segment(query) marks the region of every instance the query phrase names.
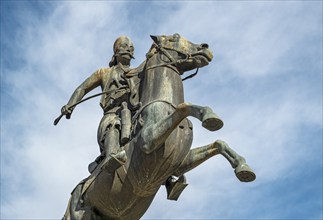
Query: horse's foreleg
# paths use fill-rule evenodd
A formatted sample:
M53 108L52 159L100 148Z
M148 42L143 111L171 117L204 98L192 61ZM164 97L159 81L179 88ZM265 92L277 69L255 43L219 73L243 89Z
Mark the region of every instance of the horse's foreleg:
M188 154L180 166L173 175L180 176L187 172L191 170L213 156L220 154L224 156L235 170L236 175L239 180L243 182L249 182L255 180L256 176L250 167L246 163L245 159L234 151L223 141L218 140L213 143L202 147L192 149Z
M176 109L175 110L170 106L165 107L165 105L156 105L157 110L156 110L155 114L148 114L148 118L147 118L144 126L141 132L141 137L143 141L142 150L148 154L152 152L161 146L166 140L169 136L177 127L183 119L187 117L186 115ZM155 118L159 117L159 119Z
M175 110L168 115L161 119L156 122L153 119L147 120L147 124L143 127L141 136L144 143L142 149L145 153L149 154L155 150L163 144L171 133L179 124L183 119L189 116L192 116L202 121L202 125L209 130L214 131L222 128L223 124L222 120L208 107L204 107L187 103L182 103L177 106ZM158 109L156 114L159 118L163 112L167 112L167 108L163 109L165 110ZM165 106L159 106L162 108Z
M180 103L182 104L178 105L176 110L180 112L185 115L194 117L198 119L202 122L202 126L211 131L215 131L221 129L223 126L223 122L212 110L212 109L206 106L201 106L195 105L188 103Z

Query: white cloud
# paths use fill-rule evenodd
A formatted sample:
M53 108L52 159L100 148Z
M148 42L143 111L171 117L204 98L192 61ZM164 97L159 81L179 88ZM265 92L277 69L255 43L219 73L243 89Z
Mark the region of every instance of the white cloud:
M241 216L251 216L249 212L253 205L261 210L270 203L258 204L259 198L266 193L264 186L276 181L292 170L303 169L302 164L310 163L311 158L304 158L307 150L302 144L313 141L297 136L312 131L302 131L303 126L322 130L322 95L317 94L322 88L316 80L322 78L314 71L310 80L305 77L292 78L290 71L303 70L301 65L295 65L289 58L291 50L310 44L306 39L320 34L315 31L323 22L316 19L320 13L313 6L318 3L290 2L244 2L240 3L220 2L151 3L144 7L142 3L116 2L72 2L52 4L50 12L43 20L38 20L27 11L27 19L19 21L24 25L17 36L19 52L26 62L22 67L15 70L4 69L6 82L12 87L9 91L15 105L14 111L2 117L1 143L2 185L8 192L2 193L1 218L60 218L65 210L70 192L79 180L87 176L87 164L97 156L96 130L101 114L97 99L84 103L75 110L71 120L62 119L57 127L52 126L52 121L58 116L60 108L66 102L77 85L98 68L106 65L112 54L112 45L116 37L122 34L132 36L136 49L135 66L142 61L151 43L148 34L172 34L177 32L195 43L207 42L215 54L215 59L209 66L202 69L197 77L185 83L186 101L209 105L224 119L225 127L220 131L213 133L201 128L200 122L194 119L194 147L210 143L221 138L245 157L254 168L258 176L257 181L248 185L237 181L229 164L220 156L213 158L187 174L189 185L177 202L167 201L164 187L159 191L144 219L192 218L237 218ZM322 146L311 146L312 151L320 150ZM272 217L257 213L256 217ZM144 8L134 11L141 3ZM283 78L284 82L275 78ZM240 204L243 199L245 204Z

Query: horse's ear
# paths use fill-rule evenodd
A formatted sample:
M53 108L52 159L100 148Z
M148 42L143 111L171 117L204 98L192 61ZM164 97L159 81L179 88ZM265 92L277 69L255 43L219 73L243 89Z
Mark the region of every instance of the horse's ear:
M160 42L159 41L159 37L154 35L150 35L150 36L154 42L155 42L158 46Z

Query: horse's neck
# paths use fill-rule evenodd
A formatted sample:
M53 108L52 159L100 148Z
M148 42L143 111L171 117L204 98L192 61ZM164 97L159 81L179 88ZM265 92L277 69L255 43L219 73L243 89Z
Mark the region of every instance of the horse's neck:
M150 58L147 62L146 69L144 73L144 78L142 86L141 97L141 101L144 105L153 101L160 100L168 102L176 106L179 104L184 102L183 88L183 84L180 75L172 68L165 66L157 67L149 69L150 67L161 64L160 59L158 59L159 54L155 54L154 56Z

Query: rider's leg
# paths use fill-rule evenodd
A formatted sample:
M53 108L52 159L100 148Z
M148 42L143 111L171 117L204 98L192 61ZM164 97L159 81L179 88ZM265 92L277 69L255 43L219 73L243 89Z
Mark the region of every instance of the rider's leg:
M103 163L101 168L106 169L110 172L116 172L114 171L125 163L127 158L126 153L123 148L120 148L119 140L120 136L120 132L118 128L114 127L109 127L106 132L105 135L104 144L102 147L102 153L97 159L99 158L99 161L92 162L89 166L88 168L90 173L91 173L97 168L100 163Z
M92 173L100 163L104 160L107 155L108 157L110 153L116 153L120 147L119 141L120 137L120 124L119 117L114 113L111 113L104 115L100 122L98 130L98 142L100 149L100 151L101 155L96 158L94 162L90 163L88 167L89 172Z
M105 140L104 141L103 150L105 154L106 157L110 157L108 156L112 153L116 153L120 148L120 134L119 129L116 128L118 127L111 126L111 127L107 129L106 134Z
M105 170L106 168L112 172L113 172L118 168L124 164L126 162L127 158L125 150L121 147L120 142L121 131L120 126L119 124L114 124L114 126L111 126L107 129L103 147L103 151L105 155L105 159L106 163L103 165Z

